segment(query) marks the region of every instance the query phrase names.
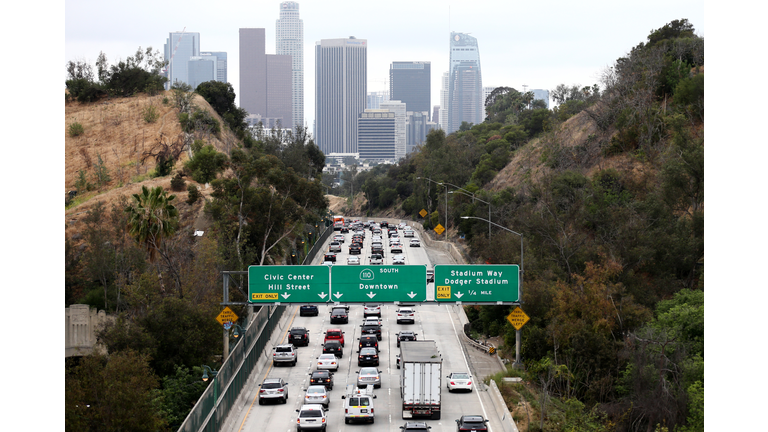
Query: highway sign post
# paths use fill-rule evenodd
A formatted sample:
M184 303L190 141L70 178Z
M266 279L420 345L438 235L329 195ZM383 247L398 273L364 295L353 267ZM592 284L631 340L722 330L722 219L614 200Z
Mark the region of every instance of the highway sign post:
M250 303L325 303L330 301L330 272L327 266L297 265L299 266L250 266L248 272L248 283L249 291L248 298Z
M482 303L493 304L507 304L519 302L519 265L493 264L491 265L435 265L435 301L442 302Z
M331 267L331 275L332 285L331 300L335 302L356 303L392 302L398 303L426 301L426 265L384 265L362 266L348 266L340 265Z

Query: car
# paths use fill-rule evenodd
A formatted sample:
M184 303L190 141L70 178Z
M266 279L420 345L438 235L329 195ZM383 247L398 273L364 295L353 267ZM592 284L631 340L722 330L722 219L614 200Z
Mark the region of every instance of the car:
M363 366L367 365L378 366L379 364L379 360L378 353L376 349L372 347L363 347L358 352L358 366Z
M303 327L294 327L289 330L289 339L291 343L295 346L308 346L310 341L309 334L309 330Z
M463 390L467 391L472 392L472 378L470 374L465 372L454 372L447 376L447 387L450 393L456 390Z
M305 397L304 404L320 404L327 409L330 403L330 399L328 391L324 385L311 385L304 391L306 392Z
M345 332L338 328L332 328L324 332L325 336L324 339L324 343L334 339L340 343L343 348L345 345L345 340L344 336Z
M322 353L325 354L333 354L339 358L343 357L343 348L340 342L334 340L330 340L321 345L323 346Z
M349 256L347 259L347 265L360 265L360 258L355 256Z
M351 243L348 250L350 255L354 254L358 255L362 253L362 245L358 243Z
M339 362L337 358L334 354L321 354L317 359L317 370L330 370L335 372L338 371L339 366Z
M395 265L404 265L405 263L405 256L403 255L394 255L392 259L392 264Z
M347 394L341 397L344 401L344 416L345 424L362 421L374 423L375 419L374 399L377 399L374 390L373 385L368 385L361 389L351 384L347 389Z
M406 228L403 232L403 236L406 237L414 237L414 231Z
M290 363L292 367L295 366L297 362L297 353L295 348L293 344L281 344L275 346L273 350L273 362L275 365L280 364Z
M369 264L372 265L382 265L383 263L383 258L381 254L372 254L369 259Z
M337 241L332 241L329 246L329 252L334 252L341 253L341 243Z
M379 348L378 339L375 335L363 335L359 338L359 349L363 350L362 349L366 347L374 347L378 352Z
M434 282L434 270L432 270L428 269L426 272L426 278L428 283L433 282Z
M334 253L330 253L330 252L324 254L324 261L326 262L330 261L331 262L336 262L336 254Z
M380 317L381 317L381 305L379 304L365 304L364 307L364 317L367 317L373 315Z
M403 252L403 246L399 242L390 245L390 252L394 254L395 253L402 254Z
M393 227L390 227L387 232L388 236L388 237L392 238L393 236L397 237L398 236L397 229Z
M324 265L331 267L335 264L333 261L325 261L321 264Z
M479 415L464 415L456 420L457 426L457 432L482 431L486 431L488 430L487 426L488 420Z
M399 347L401 341L413 341L417 340L416 338L417 334L412 331L402 331L398 333L396 333L397 341L397 347Z
M348 233L349 231L349 227L347 226L342 226L340 230L341 233Z
M340 323L344 323L344 324L348 323L348 309L341 307L334 307L330 313L330 324Z
M325 386L327 390L332 390L333 386L333 373L329 371L325 370L316 370L310 373L309 372L310 380L309 385L321 385Z
M297 419L297 431L310 430L326 431L327 425L326 408L319 404L306 404L295 411L299 413Z
M400 354L396 354L396 365L397 369L400 369Z
M420 240L415 238L414 238L410 240L409 245L411 247L420 247L421 245Z
M372 385L376 388L381 388L381 371L374 367L363 367L357 372L358 376L357 381L357 387L364 387L368 385Z
M287 403L288 395L288 383L281 378L266 378L260 385L258 396L259 405L263 405L267 400L276 400L283 404Z
M384 220L380 222L380 226L383 228L388 228L389 225L387 221L385 220Z
M384 249L383 244L379 243L372 243L371 248L371 253L374 254L379 254L383 256L384 254Z
M382 339L381 323L377 320L365 320L361 326L361 335L365 335L372 334L376 336L378 341Z
M407 322L411 323L415 323L415 315L413 309L407 308L401 308L397 310L396 323L399 324Z
M333 236L333 241L341 243L344 243L345 241L345 236L341 234L338 234Z
M399 242L400 240L399 234L395 231L394 233L391 232L389 236L390 242L395 241Z
M301 306L300 307L300 316L318 316L319 312L318 306L314 305L303 305Z
M429 432L429 430L432 427L426 424L428 423L421 421L409 421L399 428L404 432Z
M398 224L398 228L401 230L405 228L406 224L405 222L402 222Z

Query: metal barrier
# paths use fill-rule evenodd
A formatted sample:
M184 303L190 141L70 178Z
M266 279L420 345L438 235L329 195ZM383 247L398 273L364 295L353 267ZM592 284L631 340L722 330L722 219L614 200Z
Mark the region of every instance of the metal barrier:
M334 232L333 227L333 226L325 227L325 230L324 230L308 253L304 260L303 259L302 265L310 265L313 260L318 253L323 251L325 242Z
M287 306L263 306L254 316L248 325L241 340L234 348L210 384L180 427L178 432L219 431L246 383L249 376L268 343L273 332L285 310Z

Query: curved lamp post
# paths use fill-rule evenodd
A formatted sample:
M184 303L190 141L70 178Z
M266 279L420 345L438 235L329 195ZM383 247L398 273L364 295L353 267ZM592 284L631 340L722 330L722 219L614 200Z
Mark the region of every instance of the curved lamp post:
M202 365L203 370L202 381L207 382L209 378L210 377L216 377L218 373L218 371L212 369L208 366L206 365Z
M524 260L523 251L523 234L516 232L505 227L482 218L471 216L462 216L461 219L476 219L484 221L497 227L514 234L520 236L521 256L521 262L519 276L519 281L520 303L522 303L523 287ZM516 330L516 359L513 366L519 369L522 365L520 356L521 342L521 330Z
M448 189L447 185L440 182L435 181L429 178L416 177L416 179L428 180L429 181L437 184L441 186L445 187L446 193L446 200L445 207L446 205L445 219L446 241L448 238Z

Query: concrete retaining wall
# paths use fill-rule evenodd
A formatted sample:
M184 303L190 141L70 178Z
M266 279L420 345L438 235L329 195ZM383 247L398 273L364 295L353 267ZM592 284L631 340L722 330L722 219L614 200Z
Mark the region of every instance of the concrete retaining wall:
M489 393L495 409L497 413L499 413L501 422L503 427L503 432L518 432L518 429L506 404L494 380L490 380Z

